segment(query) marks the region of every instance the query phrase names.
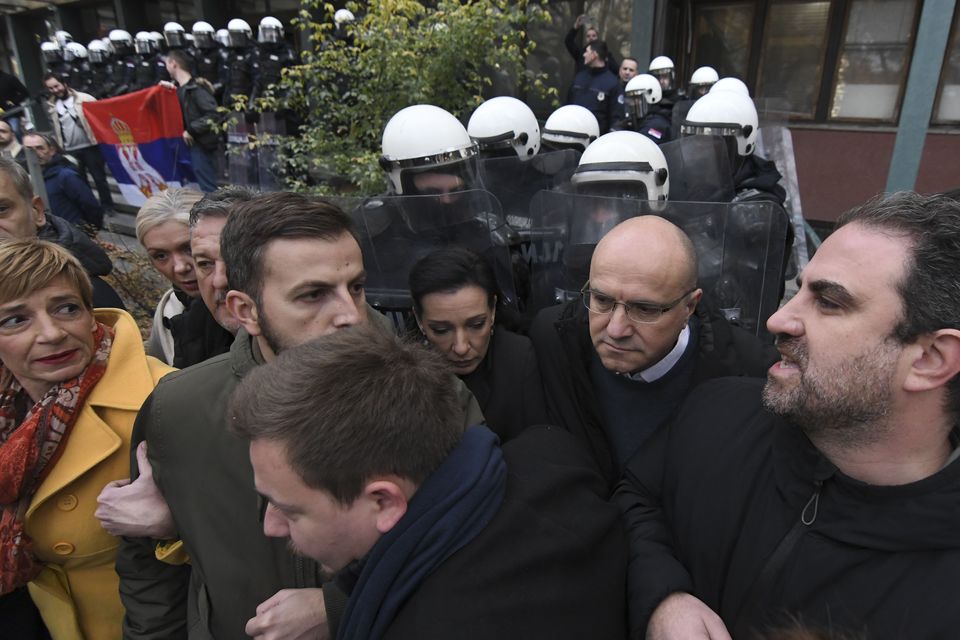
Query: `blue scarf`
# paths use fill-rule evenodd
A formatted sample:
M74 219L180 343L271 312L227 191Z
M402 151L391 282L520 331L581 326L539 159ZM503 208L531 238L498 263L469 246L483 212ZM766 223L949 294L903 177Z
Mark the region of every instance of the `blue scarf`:
M418 489L409 503L407 512L393 528L381 537L364 560L355 586L352 591L337 634L337 640L378 640L388 628L400 608L425 578L448 558L471 541L483 530L500 508L505 492L507 469L495 434L484 426L476 426L467 430L461 443Z

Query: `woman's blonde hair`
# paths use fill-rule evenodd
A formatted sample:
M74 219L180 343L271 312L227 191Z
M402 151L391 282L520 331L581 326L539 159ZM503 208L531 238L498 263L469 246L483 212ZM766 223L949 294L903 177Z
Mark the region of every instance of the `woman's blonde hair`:
M90 279L81 263L67 250L53 243L33 238L34 239L0 239L0 304L26 297L42 289L59 276L63 276L69 285L77 291L85 307L92 310L93 306L93 289Z
M149 231L162 224L169 221L176 221L188 226L189 222L190 210L204 196L201 192L187 188L172 188L164 191L157 195L150 197L140 209L136 217L136 236L139 242L143 245L143 238Z

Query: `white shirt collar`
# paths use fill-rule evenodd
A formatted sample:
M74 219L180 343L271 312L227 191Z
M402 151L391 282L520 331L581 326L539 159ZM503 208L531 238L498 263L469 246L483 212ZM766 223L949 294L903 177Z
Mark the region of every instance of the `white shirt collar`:
M690 336L689 322L682 330L679 335L676 344L670 352L664 356L661 360L649 367L641 371L632 374L628 373L623 375L631 380L651 383L665 376L679 361L683 355L689 342Z

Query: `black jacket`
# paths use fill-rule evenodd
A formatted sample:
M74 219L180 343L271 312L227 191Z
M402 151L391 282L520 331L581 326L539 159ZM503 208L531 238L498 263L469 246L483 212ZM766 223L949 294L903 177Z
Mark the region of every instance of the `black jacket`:
M597 118L601 134L607 133L611 125L622 114L622 106L619 100L621 86L617 76L604 67L597 68L589 67L584 67L576 74L569 90L566 103L585 107L591 111Z
M619 478L616 460L603 426L601 409L592 385L589 369L594 348L589 335L588 313L579 299L566 304L543 309L534 320L530 332L539 363L551 423L561 426L576 435L592 454L599 469L612 487ZM699 352L690 384L691 389L704 380L733 375L764 376L768 367L780 358L776 349L749 333L731 325L717 313L708 312L701 303L696 312L700 321Z
M867 485L842 474L814 447L801 430L764 410L761 405L762 380L724 379L709 382L690 394L674 425L660 433L631 462L615 498L624 513L631 538L630 591L631 637L643 638L650 613L665 596L677 590L694 594L720 615L735 638L750 638L750 630L785 626L787 616L800 619L805 625L877 640L900 638L955 638L960 627L960 611L955 607L960 561L960 463L954 462L929 478L911 484L886 487Z
M234 335L217 323L202 299L196 298L188 301L184 312L165 321L174 339L174 355L173 366L182 369L197 364L215 356L228 352L234 340Z
M178 96L182 110L185 130L194 138L195 143L205 150L209 151L217 148L219 141L219 135L212 129L217 117L217 103L212 93L205 87L198 83L192 78L185 85L177 89Z
M625 637L624 586L625 541L616 509L605 500L606 487L586 455L567 434L556 428L531 428L502 448L508 471L506 491L502 505L485 530L431 573L403 606L384 635L384 640L430 640L434 639L485 640L500 638L617 640Z
M549 423L535 351L529 339L509 331L501 327L497 327L492 337L486 356L475 371L461 378L477 400L490 429L498 435L502 444L512 439L529 426Z
M104 250L73 225L59 217L48 213L45 217L47 222L38 230L38 238L55 243L70 251L80 262L90 276L93 287L93 303L96 308L108 307L125 309L123 302L114 289L100 277L111 274L113 266L111 260Z
M783 206L786 199L786 190L778 183L782 176L773 162L753 154L745 158L733 177L737 194L736 201L771 201Z

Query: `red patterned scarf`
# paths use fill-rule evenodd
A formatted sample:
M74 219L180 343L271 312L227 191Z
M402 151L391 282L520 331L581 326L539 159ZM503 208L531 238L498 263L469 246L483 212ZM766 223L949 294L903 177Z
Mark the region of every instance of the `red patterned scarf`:
M5 367L0 367L0 484L0 590L0 595L8 593L32 580L43 567L35 561L32 551L32 542L24 529L24 515L37 489L56 462L90 392L104 374L114 336L113 329L98 322L94 334L95 353L90 363L79 376L57 384L30 408L22 422L18 420L17 408L29 400L21 385Z

